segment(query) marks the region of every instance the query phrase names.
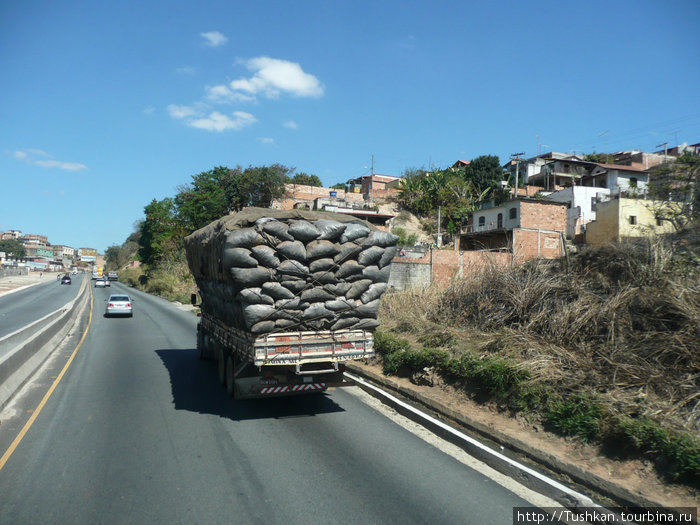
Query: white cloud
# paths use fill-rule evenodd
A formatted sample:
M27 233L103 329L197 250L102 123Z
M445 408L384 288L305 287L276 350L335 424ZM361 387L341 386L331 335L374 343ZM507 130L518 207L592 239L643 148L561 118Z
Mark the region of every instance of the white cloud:
M167 107L168 112L173 118L180 119L190 117L196 115L196 111L192 107L188 106L181 106L172 104Z
M284 127L290 129L294 130L298 129L298 124L294 121L290 121L285 121L283 124Z
M257 121L253 115L245 112L238 111L231 114L233 118L216 111L214 111L207 116L188 120L188 125L192 127L209 131L215 131L219 132L234 129L240 129L250 125Z
M151 115L151 114L155 113L156 109L154 107L150 106L143 110L143 113L147 115Z
M25 150L27 154L37 155L44 156L42 157L52 158L52 155L42 150L29 148Z
M32 163L42 167L49 168L57 168L62 170L71 171L77 171L87 169L87 167L80 163L68 162L64 162L53 160L39 160Z
M275 142L273 138L267 137L262 137L257 139L262 143L265 144L271 144Z
M199 34L205 39L205 45L212 47L218 47L225 44L229 40L226 36L221 33L217 31L212 31Z
M188 66L184 66L176 68L176 73L183 75L193 76L194 75L196 71L194 67Z
M12 153L14 158L27 162L28 164L35 165L45 168L56 168L67 171L79 171L89 169L84 164L80 163L54 160L52 155L42 150L29 148L24 150L17 150ZM46 158L51 160L36 160L37 156Z
M206 86L206 98L213 103L223 103L246 102L255 101L254 97L235 92L225 85L219 85L215 86Z
M260 95L270 98L277 98L283 93L298 97L312 97L317 98L323 96L324 88L318 79L314 76L305 72L298 63L267 57L257 57L243 62L248 69L254 72L253 77L234 80L229 86L235 91L242 91L251 95Z

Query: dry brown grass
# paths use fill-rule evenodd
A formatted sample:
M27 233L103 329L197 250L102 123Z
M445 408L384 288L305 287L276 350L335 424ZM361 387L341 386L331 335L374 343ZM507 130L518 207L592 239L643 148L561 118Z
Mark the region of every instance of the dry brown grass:
M572 257L568 269L562 261L533 261L521 266L504 269L489 268L477 275L454 281L444 289L427 289L388 294L383 300L381 318L386 327L419 336L432 330L450 330L480 352L507 356L527 368L533 381L543 383L564 393L593 392L612 413L635 416L644 415L666 425L694 432L700 431L700 279L694 269L685 267L679 272L671 249L661 244L649 243L588 249Z

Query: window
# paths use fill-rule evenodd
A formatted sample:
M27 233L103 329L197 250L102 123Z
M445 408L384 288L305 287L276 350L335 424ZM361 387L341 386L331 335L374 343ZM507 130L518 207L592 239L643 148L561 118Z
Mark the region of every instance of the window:
M509 219L516 219L517 217L517 208L511 208L509 211Z
M484 216L480 216L478 221L478 225L481 227L485 225L485 218Z
M498 229L502 229L503 227L503 214L501 213L499 213L497 217L497 227Z
M633 188L637 188L638 184L638 179L634 177L632 177L629 182L629 187Z
M632 225L636 225L637 223L637 217L635 216L629 216L629 223Z

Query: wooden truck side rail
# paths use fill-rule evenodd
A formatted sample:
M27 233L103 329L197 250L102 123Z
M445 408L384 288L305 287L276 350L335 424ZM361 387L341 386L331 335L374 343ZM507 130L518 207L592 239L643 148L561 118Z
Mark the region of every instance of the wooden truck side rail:
M374 356L373 333L365 330L311 331L279 332L257 336L226 325L210 315L202 313L201 322L203 328L223 345L235 351L239 358L252 363L257 367L275 365L292 365L297 367L297 373L303 373L306 366L313 368L313 363L331 362L336 363L351 360L368 358Z

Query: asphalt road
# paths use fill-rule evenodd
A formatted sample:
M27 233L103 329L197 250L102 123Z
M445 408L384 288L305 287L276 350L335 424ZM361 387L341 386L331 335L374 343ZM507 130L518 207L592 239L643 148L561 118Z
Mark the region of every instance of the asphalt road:
M45 275L46 281L6 295L0 296L0 338L58 309L76 297L82 281L86 276L81 274L72 275L72 285L61 285L52 274Z
M110 289L94 289L93 322L69 367L32 425L0 469L0 524L57 523L86 524L111 523L297 523L506 524L512 522L512 507L530 504L488 477L435 447L365 402L355 387L310 396L234 402L218 385L214 363L198 361L195 349L196 316L159 299L116 285ZM104 300L112 292L127 291L135 297L134 318L103 318ZM0 425L1 455L16 431L15 425Z

